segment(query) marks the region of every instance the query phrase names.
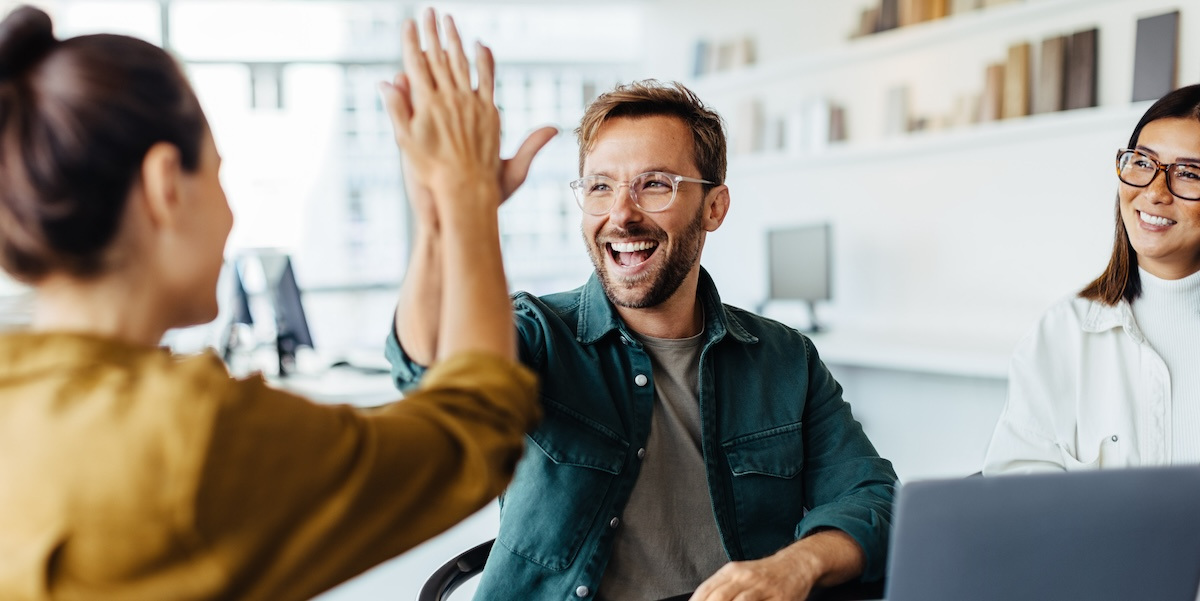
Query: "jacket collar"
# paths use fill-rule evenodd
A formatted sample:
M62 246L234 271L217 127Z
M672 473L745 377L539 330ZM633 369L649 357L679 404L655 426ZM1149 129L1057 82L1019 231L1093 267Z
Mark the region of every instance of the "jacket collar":
M630 340L636 340L607 297L597 275L594 271L587 283L580 290L580 317L577 330L577 340L584 344L593 344L615 330ZM756 343L758 338L749 333L738 319L722 304L714 283L705 269L700 267L698 290L706 318L706 344L718 341L728 334L736 341L746 344Z
M1087 332L1096 333L1120 327L1134 340L1139 343L1145 343L1145 337L1136 324L1130 303L1125 299L1121 299L1114 307L1098 301L1089 301L1089 307L1082 324L1082 329Z

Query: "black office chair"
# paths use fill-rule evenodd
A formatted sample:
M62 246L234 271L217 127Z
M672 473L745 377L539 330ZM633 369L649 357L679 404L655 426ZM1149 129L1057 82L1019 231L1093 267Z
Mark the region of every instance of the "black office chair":
M450 595L465 582L482 571L495 541L493 539L480 544L460 554L444 564L433 573L423 586L418 597L418 601L447 601ZM883 581L868 583L851 582L828 589L815 591L809 596L808 601L863 601L883 598L885 585ZM668 598L660 601L687 601L691 593Z

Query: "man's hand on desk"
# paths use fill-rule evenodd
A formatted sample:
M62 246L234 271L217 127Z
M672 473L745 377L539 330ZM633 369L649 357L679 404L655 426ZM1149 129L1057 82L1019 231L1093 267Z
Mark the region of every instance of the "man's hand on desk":
M697 589L689 601L804 601L816 585L832 586L849 580L861 574L865 561L860 547L849 535L837 530L828 530L814 534L794 543L770 556L757 560L727 563Z

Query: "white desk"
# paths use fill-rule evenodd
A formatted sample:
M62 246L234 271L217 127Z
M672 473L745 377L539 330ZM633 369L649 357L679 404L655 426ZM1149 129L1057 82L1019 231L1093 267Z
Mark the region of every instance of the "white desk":
M967 333L910 332L839 328L835 328L810 335L822 360L827 364L980 378L1005 379L1010 355L1018 339L1016 334L1006 337L974 335Z
M363 407L376 406L401 399L402 395L395 387L389 373L367 373L353 368L341 367L333 367L314 373L295 374L284 377L271 377L267 379L271 385L322 403L335 404L347 404Z
M990 335L964 332L910 331L836 327L810 336L821 358L844 389L844 395L880 454L892 461L902 481L934 477L959 477L981 470L983 456L1006 397L1008 358L1021 333Z

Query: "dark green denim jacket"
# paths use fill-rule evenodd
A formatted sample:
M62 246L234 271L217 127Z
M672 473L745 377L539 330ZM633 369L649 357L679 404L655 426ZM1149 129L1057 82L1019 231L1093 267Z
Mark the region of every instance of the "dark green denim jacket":
M712 504L724 548L731 560L760 559L817 530L835 528L850 534L866 553L865 581L878 580L884 573L896 476L889 461L880 458L842 398L842 389L821 362L810 340L790 327L721 303L711 278L702 269L699 290L706 318L699 387L702 441ZM518 292L514 301L522 361L539 374L545 421L527 437L526 452L501 503L500 530L475 598L489 600L576 600L593 596L608 561L615 533L639 472L641 451L647 440L654 396L650 357L614 311L595 275L581 289L540 297ZM408 388L419 379L424 369L407 359L393 334L386 349L399 387Z

